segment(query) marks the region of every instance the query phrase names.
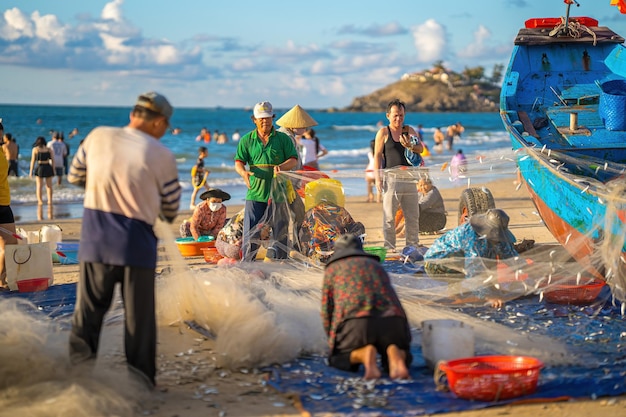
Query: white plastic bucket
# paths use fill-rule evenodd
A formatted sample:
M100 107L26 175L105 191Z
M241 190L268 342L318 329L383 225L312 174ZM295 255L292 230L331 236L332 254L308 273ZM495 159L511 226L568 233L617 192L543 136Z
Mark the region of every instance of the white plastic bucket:
M39 241L40 235L39 231L26 231L26 236L28 245L29 244L40 243Z
M451 319L437 319L433 320L427 320L422 322L422 353L428 367L434 369L439 361L446 361L474 356L475 346L475 341L473 328L460 321Z
M20 227L17 227L16 229L16 233L22 238L17 240L17 244L28 244L28 232L24 229Z
M55 250L56 252L57 243L62 241L62 231L59 225L45 225L40 228L39 234L39 242L43 243L44 242L49 242L51 251L53 254Z

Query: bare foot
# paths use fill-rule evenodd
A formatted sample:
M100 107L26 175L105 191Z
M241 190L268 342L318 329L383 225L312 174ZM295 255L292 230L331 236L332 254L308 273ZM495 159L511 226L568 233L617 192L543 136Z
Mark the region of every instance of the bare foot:
M368 380L380 378L381 377L381 373L377 365L376 360L377 351L373 345L368 345L363 349L366 349L365 353L365 357L363 363L365 370L364 379Z
M377 379L381 377L381 373L378 367L376 362L377 354L376 348L372 345L368 345L361 348L355 350L351 352L350 358L350 362L354 364L362 363L365 368L364 379L369 380L373 379Z
M405 352L397 347L396 345L391 345L387 347L387 352L389 364L389 375L391 379L409 379L409 373L405 362L406 356Z

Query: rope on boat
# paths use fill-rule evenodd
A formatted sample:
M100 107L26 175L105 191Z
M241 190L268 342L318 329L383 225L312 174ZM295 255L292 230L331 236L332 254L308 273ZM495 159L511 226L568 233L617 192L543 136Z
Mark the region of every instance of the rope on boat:
M583 31L589 33L593 38L593 46L596 46L597 42L597 38L595 32L590 29L586 26L579 23L580 22L572 21L566 22L565 17L561 17L561 23L556 26L549 34L551 36L557 36L562 34L574 38L580 38Z

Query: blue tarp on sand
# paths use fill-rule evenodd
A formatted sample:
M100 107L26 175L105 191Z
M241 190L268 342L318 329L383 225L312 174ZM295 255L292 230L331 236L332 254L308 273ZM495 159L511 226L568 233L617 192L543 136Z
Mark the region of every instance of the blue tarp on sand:
M523 401L556 401L571 398L591 398L626 394L626 318L620 314L620 305L614 306L609 302L591 307L568 306L539 302L536 295L507 303L505 308L488 311L489 319L523 332L532 330L559 340L576 352L576 366L544 367L541 372L537 389L534 394L506 401L492 402L481 402L458 399L453 393L437 391L432 372L426 366L419 346L412 346L412 352L415 359L410 369L411 381L397 382L384 378L368 384L355 376L361 375L340 371L327 366L323 357L301 358L289 364L272 368L269 384L282 392L295 394L300 399L303 409L311 413L333 412L348 416L414 416L483 408ZM460 310L475 316L486 315L486 308L474 309L465 308ZM609 298L608 288L600 295Z
M3 299L14 298L18 298L26 300L30 302L36 306L37 310L52 318L64 318L69 317L73 313L76 300L76 283L53 285L44 291L30 292L23 293L17 292L5 292L0 294Z
M620 304L614 306L610 303L585 307L557 305L538 301L538 296L533 296L509 302L500 310L480 308L458 309L475 316L487 316L492 320L520 331L535 331L552 337L570 346L580 359L577 366L547 367L542 370L536 393L511 400L487 403L458 399L452 393L437 391L431 371L425 366L420 347L414 343L412 350L414 361L410 369L412 380L397 382L384 378L373 383L364 381L357 375L329 368L322 357L299 358L291 363L272 368L268 383L279 391L297 395L304 409L312 413L331 412L362 416L412 416L475 409L521 401L553 401L566 398L590 398L626 394L626 318L620 314ZM31 301L42 314L63 321L72 315L76 298L76 284L54 285L45 291L29 293L8 292L0 293L0 298L19 298ZM600 298L611 300L606 287ZM490 352L476 352L483 355Z

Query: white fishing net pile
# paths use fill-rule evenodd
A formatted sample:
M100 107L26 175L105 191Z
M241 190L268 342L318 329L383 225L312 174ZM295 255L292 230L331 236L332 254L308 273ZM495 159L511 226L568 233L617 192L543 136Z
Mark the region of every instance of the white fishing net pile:
M158 322L160 326L199 326L216 338L213 347L219 366L232 369L255 367L286 362L306 354L327 355L327 343L321 321L321 296L324 267L319 261L308 258L291 246L284 248L291 255L285 261L237 263L228 267L189 261L178 252L171 226L159 223L155 228L165 251L159 252L161 272L156 281ZM424 261L395 256L395 261L385 263L413 330L414 344L420 344L422 322L435 319L453 319L472 327L476 340L476 354L517 354L538 357L548 366L580 362L585 353L546 332L551 320L546 302L550 293L566 281L570 286L583 285L599 279L571 258L570 253L585 249L577 239L570 239L566 250L555 241L540 244L499 266L485 258L481 271L472 276L464 276L464 258L447 260L452 265L461 265L461 274L429 276L423 272ZM120 380L118 369L110 376L102 366L94 373L91 367L70 367L67 358L67 328L35 311L33 306L23 302L0 300L3 319L0 323L0 415L70 415L74 416L133 415L142 391L130 380ZM532 235L532 230L543 225L533 206L517 207L510 202L523 195L522 184L514 184L516 169L512 156L470 159L465 172L453 179L447 164L430 166L426 169L411 168L397 175L413 183L427 174L439 188L483 188L488 181L506 178L511 181L510 189L492 195L496 206L525 220L511 225L511 230L519 240ZM584 308L588 316L599 315L607 302L617 305L625 298L622 250L624 246L623 207L617 204L624 194L624 181L613 181L608 184L593 184L604 189L603 200L607 202L604 230L614 231L595 241L591 262L602 267L611 291L604 289L598 297ZM347 200L346 208L349 212L352 199L365 194L364 172L341 171L327 173L342 183ZM370 204L378 219L376 224L365 221L365 246L382 245L382 205ZM536 301L538 318L527 317L509 306L522 297ZM447 230L456 227L458 200L445 201L449 212ZM494 310L485 298L486 292L505 301L501 310ZM596 330L573 322L572 331L583 337ZM307 180L308 175L289 174L292 180ZM122 312L116 310L109 316L119 318ZM399 237L398 244L401 250L404 240ZM261 241L266 247L277 243ZM588 356L584 363L594 363Z
M63 331L58 323L54 322L36 310L35 305L16 299L0 299L0 306L3 318L0 322L0 416L75 416L79 417L118 416L134 416L138 400L146 393L136 382L101 368L96 371L89 365L72 367L69 363L67 331Z
M169 274L164 274L158 281L159 318L162 324L194 321L215 334L220 363L229 367L255 366L284 362L306 353L326 354L326 338L321 325L320 311L321 307L320 293L323 277L323 263L306 257L292 246L282 248L291 256L283 262L263 263L260 259L252 263L238 263L228 268L209 265L190 270L172 245L166 245L166 254L174 266ZM440 318L456 319L472 325L480 351L503 354L525 354L540 358L547 364L563 364L576 360L576 352L550 336L536 332L527 332L462 312L462 307L482 307L488 312L490 308L484 293L495 295L506 303L521 297L533 297L539 303L545 302L544 297L565 283L576 286L597 282L598 278L581 268L561 245L555 241L546 245L537 245L517 258L501 261L498 267L493 260L484 258L482 271L472 276L456 275L430 276L422 272L424 262L401 258L389 270L410 322L418 335L422 321ZM514 184L517 168L512 154L495 158L479 157L467 161L466 170L453 178L448 164L403 170L398 176L414 184L420 177L429 176L437 187L482 188L488 181L509 178L512 186L503 195L493 194L496 207L500 207L512 198L524 197L521 183ZM364 172L326 172L331 178L341 181L347 199L365 194ZM511 231L521 240L530 228L541 226L542 222L534 207L521 209L514 207L504 211L519 210L524 222L512 226ZM592 256L605 258L605 265L621 262L621 250L625 233L621 232L621 239L603 240L602 248ZM609 270L606 278L613 292L609 297L625 298L621 279L613 278ZM311 173L285 173L297 190L301 181L311 181ZM382 234L368 233L366 224L365 245L382 245ZM588 307L598 312L612 292L605 291ZM159 229L163 242L173 242L175 237L164 226ZM372 204L371 209L380 212L378 228L382 227L382 206ZM273 204L287 204L288 197L284 195L273 199ZM464 264L463 257L444 261L458 266ZM457 214L453 212L453 224L448 220L447 230L456 227ZM277 241L262 242L266 246L278 246ZM458 207L458 201L447 202L446 206ZM398 238L398 246L402 248L403 239ZM510 321L521 320L513 316ZM613 214L608 209L607 218ZM578 249L571 245L569 251ZM350 211L349 201L345 207Z

